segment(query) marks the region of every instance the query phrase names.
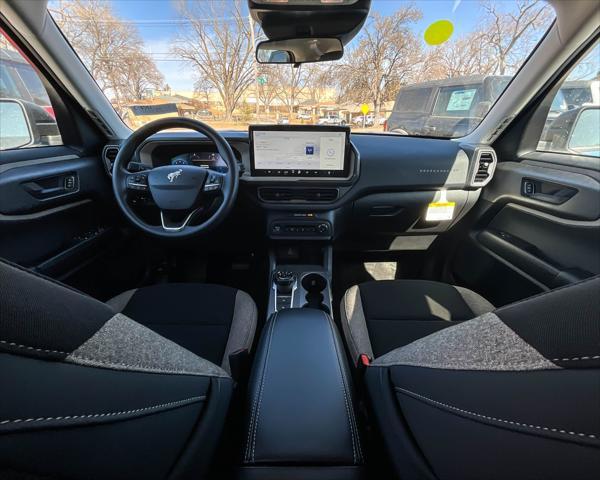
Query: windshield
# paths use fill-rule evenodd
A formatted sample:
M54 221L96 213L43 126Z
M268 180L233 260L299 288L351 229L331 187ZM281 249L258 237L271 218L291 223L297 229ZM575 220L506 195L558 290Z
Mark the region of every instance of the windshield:
M343 59L331 62L304 64L297 68L290 65L262 65L255 62L254 45L265 36L249 14L246 0L152 0L65 0L50 2L49 11L83 62L125 123L134 129L155 119L176 116L197 118L220 130L246 130L250 124L295 124L350 125L353 131L421 136L458 137L467 134L478 125L552 23L554 16L552 8L541 0L481 0L417 1L373 0L368 20L357 36L346 45ZM568 103L582 101L582 96L570 90Z

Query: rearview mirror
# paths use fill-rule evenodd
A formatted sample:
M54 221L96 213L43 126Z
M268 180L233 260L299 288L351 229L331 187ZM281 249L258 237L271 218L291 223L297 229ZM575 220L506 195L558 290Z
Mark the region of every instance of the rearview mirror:
M2 128L0 132L0 150L12 149L26 146L33 142L32 129L25 108L21 102L11 99L0 99L0 117L2 120Z
M272 40L260 42L257 47L256 54L257 61L262 64L292 64L316 62L338 60L343 56L343 44L338 38L297 38L296 39L280 40Z

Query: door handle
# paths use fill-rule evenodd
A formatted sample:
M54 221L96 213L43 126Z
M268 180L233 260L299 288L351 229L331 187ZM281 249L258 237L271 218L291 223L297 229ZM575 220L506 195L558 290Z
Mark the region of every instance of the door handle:
M79 177L75 172L61 175L32 180L22 183L22 187L32 196L39 199L47 199L54 198L59 196L77 192L79 189Z
M575 195L578 191L574 188L568 187L559 184L526 178L522 180L522 195L544 203L549 203L555 205L559 205L564 203Z

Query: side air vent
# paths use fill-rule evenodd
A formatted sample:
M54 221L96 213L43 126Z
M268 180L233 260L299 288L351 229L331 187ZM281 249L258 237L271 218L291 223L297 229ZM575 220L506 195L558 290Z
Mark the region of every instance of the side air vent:
M260 199L265 202L306 203L327 203L335 201L338 197L338 190L333 188L279 188L265 187L259 189L258 194Z
M491 179L494 172L497 160L495 152L490 149L480 150L476 150L475 159L475 166L473 170L472 186L481 187L485 186Z
M107 171L112 176L113 165L119 151L120 147L115 145L106 145L103 150L103 154L102 155L104 164Z
M87 110L88 113L91 118L94 122L102 131L105 134L109 137L113 137L114 133L111 128L110 128L99 114L92 110Z

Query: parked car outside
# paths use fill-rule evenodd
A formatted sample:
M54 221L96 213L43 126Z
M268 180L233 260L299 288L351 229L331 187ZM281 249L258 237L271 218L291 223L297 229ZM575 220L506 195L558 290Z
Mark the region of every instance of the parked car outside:
M201 109L195 112L195 117L199 119L212 118L213 116L213 114L207 109Z
M398 93L391 115L387 120L386 131L406 135L428 135L440 137L460 137L472 130L482 119L510 80L511 76L490 76L479 75L432 81L404 87Z
M589 105L600 105L600 80L575 80L565 82L557 93L551 105L547 118L542 139L546 138L548 130L556 119L562 114L571 110L577 109L582 106Z
M332 113L326 115L319 118L317 122L318 125L342 125L342 126L346 125L346 121L341 117L337 114Z
M47 93L34 67L26 61L18 52L3 48L0 51L0 98L12 100L19 102L33 133L33 137L30 146L58 145L62 143L54 111Z
M53 118L55 115L49 97L38 75L33 66L26 62L18 52L5 49L0 49L0 97L8 98L12 98L34 103L46 110Z
M373 114L368 114L366 117L362 115L353 118L353 123L356 125L362 126L363 124L366 126L370 126L374 125L374 121L375 119Z

